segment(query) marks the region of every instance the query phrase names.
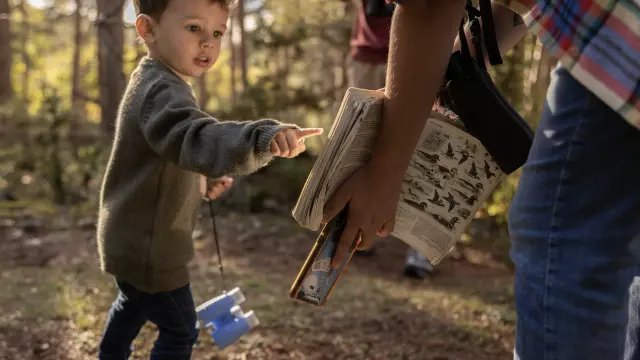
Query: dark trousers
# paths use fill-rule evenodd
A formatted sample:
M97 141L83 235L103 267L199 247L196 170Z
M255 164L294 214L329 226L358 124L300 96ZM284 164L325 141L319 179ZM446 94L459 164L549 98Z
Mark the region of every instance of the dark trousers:
M123 360L128 359L131 353L131 344L147 320L153 323L159 328L159 334L151 353L151 360L171 359L175 360L190 359L193 346L199 334L196 328L197 316L191 290L190 285L171 291L152 294L141 292L128 283L117 282L119 293L110 310L101 342L99 346L99 360Z

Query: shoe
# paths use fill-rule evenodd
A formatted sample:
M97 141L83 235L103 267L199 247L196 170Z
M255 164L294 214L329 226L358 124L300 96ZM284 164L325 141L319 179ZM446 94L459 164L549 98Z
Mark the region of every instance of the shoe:
M407 252L406 260L404 270L404 274L409 277L423 279L429 275L433 274L434 270L434 266L421 253L411 247Z
M374 247L372 247L372 248L364 250L356 250L354 254L354 255L367 256L374 256L376 252Z

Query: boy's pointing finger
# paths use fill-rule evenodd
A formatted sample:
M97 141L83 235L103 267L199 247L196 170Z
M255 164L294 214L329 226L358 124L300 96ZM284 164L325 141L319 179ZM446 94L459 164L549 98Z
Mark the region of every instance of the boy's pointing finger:
M298 141L301 141L309 137L319 135L323 133L323 129L321 128L305 128L307 129L296 130L296 134Z

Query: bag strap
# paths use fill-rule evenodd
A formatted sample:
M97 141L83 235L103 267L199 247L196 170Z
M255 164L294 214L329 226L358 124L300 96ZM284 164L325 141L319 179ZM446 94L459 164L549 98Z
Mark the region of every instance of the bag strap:
M458 33L461 45L461 51L462 55L466 58L472 58L471 55L470 49L467 40L464 27L465 27L465 21L466 20L462 19L459 28Z
M479 0L481 19L482 17L482 31L489 58L490 65L498 65L503 63L498 44L495 29L495 25L492 13L491 0Z
M482 47L483 39L485 44L489 58L489 62L492 66L499 65L503 63L499 48L495 31L495 25L493 19L490 0L480 0L480 11L473 6L471 0L467 0L466 9L468 15L469 21L468 21L472 37L471 37L476 55L475 57L477 65L483 69L487 69L484 59L484 51ZM468 43L465 36L464 27L465 22L463 18L459 30L459 36L461 43L462 54L467 57L471 57ZM482 21L482 25L480 25L480 18Z
M474 46L475 50L476 58L476 62L479 67L486 70L486 65L484 59L484 53L482 45L482 39L483 39L481 27L479 19L477 18L471 20L470 27L472 37L472 42Z

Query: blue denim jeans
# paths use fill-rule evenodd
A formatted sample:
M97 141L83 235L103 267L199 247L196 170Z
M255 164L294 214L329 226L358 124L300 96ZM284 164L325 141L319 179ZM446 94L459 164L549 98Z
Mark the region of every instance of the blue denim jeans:
M579 83L561 66L554 70L543 113L528 160L524 167L519 186L509 210L509 229L512 242L511 257L515 265L515 299L518 318L516 328L515 359L528 360L606 360L640 359L637 346L640 298L640 282L633 282L638 273L639 259L631 252L632 241L640 232L640 132L631 126Z
M159 334L150 356L150 360L186 360L191 358L192 350L198 336L198 331L196 327L197 316L191 290L189 285L172 291L153 294L141 292L128 283L117 282L119 293L110 310L101 342L99 346L99 360L123 360L128 359L131 353L131 343L147 320L153 323L159 328Z

